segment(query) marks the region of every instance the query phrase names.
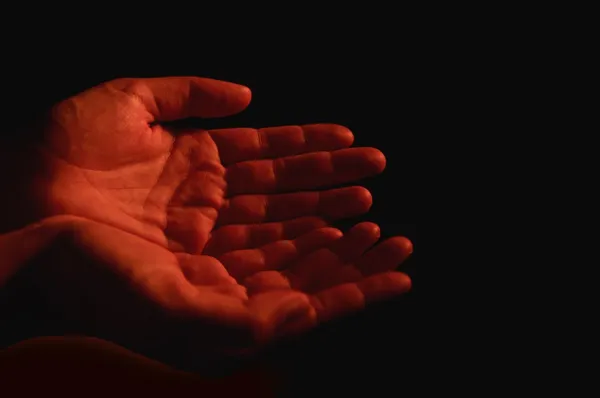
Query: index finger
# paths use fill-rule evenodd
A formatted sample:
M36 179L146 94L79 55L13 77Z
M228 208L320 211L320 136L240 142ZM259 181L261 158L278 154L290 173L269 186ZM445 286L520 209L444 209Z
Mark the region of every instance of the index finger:
M311 152L336 150L349 147L353 143L354 137L349 129L340 125L323 123L298 126L281 126L256 129L252 128L237 128L212 130L208 132L218 146L221 162L226 165L249 160L262 159L269 159Z

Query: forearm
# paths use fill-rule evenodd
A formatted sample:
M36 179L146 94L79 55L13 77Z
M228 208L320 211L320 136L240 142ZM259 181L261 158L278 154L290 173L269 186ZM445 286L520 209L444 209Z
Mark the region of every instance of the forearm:
M180 371L159 362L130 351L113 343L94 338L78 336L60 337L56 336L30 339L0 351L0 367L3 376L2 391L18 391L24 396L43 394L49 387L55 389L66 389L81 392L92 389L96 393L98 386L119 384L120 389L135 390L141 397L146 392L156 395L188 395L192 391L198 398L231 397L242 396L246 398L275 396L275 386L271 375L261 369L253 369L224 377L211 379L198 374ZM23 385L23 380L34 379L42 382Z
M37 197L34 187L35 175L40 175L39 171L44 169L43 165L39 164L38 157L30 155L36 151L32 143L13 142L0 141L0 235L22 229L41 220L38 209L40 204L45 198Z
M0 235L0 290L14 274L32 259L47 248L62 234L69 233L74 227L78 221L77 217L65 216L58 216L42 220L18 230Z
M42 268L48 268L52 263L45 258L44 253L49 253L62 237L71 234L78 221L74 217L66 216L59 216L46 219L16 231L0 235L0 346L5 346L29 337L33 337L41 333L40 326L45 318L52 318L51 313L46 316L40 316L45 303L43 297L36 284L39 279L45 279Z

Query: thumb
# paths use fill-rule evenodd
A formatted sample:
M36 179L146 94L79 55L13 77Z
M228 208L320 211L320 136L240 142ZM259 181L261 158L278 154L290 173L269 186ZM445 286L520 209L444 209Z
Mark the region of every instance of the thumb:
M249 88L238 84L206 78L194 77L166 77L158 78L133 79L133 78L118 79L108 83L111 86L123 91L132 93L139 97L156 121L170 121L194 117L208 118L229 116L243 111L249 104L251 100L251 92Z
M249 303L250 309L257 321L257 338L259 342L264 343L275 338L297 334L307 330L315 326L317 322L316 313L310 302L308 297L304 294L287 290L281 290L262 293L252 297Z

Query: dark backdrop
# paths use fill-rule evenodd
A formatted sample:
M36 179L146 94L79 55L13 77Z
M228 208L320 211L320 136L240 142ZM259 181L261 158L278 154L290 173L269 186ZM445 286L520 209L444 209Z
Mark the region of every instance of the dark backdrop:
M249 108L241 114L227 119L207 122L206 127L246 126L261 127L276 125L327 122L348 126L356 134L355 146L373 146L381 149L387 157L387 167L383 174L362 182L373 193L374 204L369 215L343 223L344 229L358 221L369 220L381 225L383 238L402 234L413 240L415 252L402 268L414 279L414 289L410 294L393 301L375 306L365 313L330 324L301 339L273 350L261 361L278 369L289 391L295 391L299 397L322 393L322 388L353 391L355 387L374 386L384 392L390 389L404 389L413 384L418 356L415 309L415 300L420 288L416 265L421 251L416 229L417 195L416 177L417 171L416 149L417 137L424 133L426 116L423 111L424 91L419 89L423 74L408 72L419 67L405 60L401 66L393 54L388 56L370 54L367 62L360 64L344 58L295 59L291 61L241 61L225 63L198 61L190 57L159 63L151 58L135 61L122 59L108 64L100 52L97 57L88 57L83 60L74 55L67 59L60 56L38 57L34 59L14 57L6 83L8 87L3 94L6 101L4 119L9 126L16 125L52 103L98 83L117 77L133 77L183 75L197 75L232 81L249 86L253 91L253 101Z

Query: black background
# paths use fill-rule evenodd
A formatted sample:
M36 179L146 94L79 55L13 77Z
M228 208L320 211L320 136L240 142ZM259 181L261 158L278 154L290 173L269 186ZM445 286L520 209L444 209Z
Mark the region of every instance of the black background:
M427 77L417 61L399 57L395 54L353 54L347 57L337 54L316 58L306 55L284 60L277 57L214 62L192 56L170 57L167 62L159 62L151 56L140 59L107 58L106 53L99 51L83 59L72 53L68 59L61 55L29 57L13 56L3 95L5 99L3 118L10 134L14 128L54 102L111 78L184 75L196 75L231 81L249 86L253 92L252 104L241 114L227 119L205 121L206 128L244 126L257 127L324 122L337 123L349 127L355 134L355 146L372 146L381 149L387 157L387 167L382 175L361 182L372 192L374 203L371 212L363 217L342 223L343 229L361 220L373 221L381 226L382 238L398 235L407 236L414 243L415 253L402 267L413 279L414 291L393 301L376 305L364 313L326 326L300 339L275 348L260 360L260 364L277 370L286 391L302 396L318 395L324 389L353 391L355 387L372 387L384 392L401 382L404 390L414 383L419 349L416 328L416 296L420 290L417 263L421 250L416 231L417 201L417 138L426 133L427 123L423 104L428 94L422 83ZM369 62L357 63L357 58L365 59Z

